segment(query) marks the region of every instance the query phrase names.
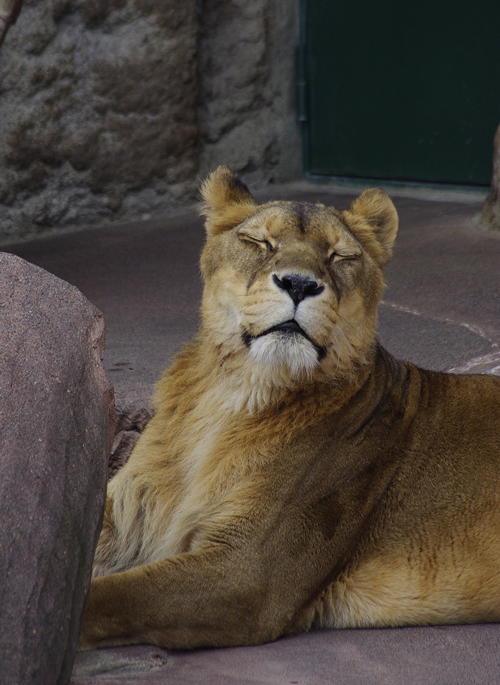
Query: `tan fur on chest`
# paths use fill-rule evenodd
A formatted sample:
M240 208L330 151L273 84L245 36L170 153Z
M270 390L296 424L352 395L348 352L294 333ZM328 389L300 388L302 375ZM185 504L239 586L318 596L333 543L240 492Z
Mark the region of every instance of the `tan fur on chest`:
M218 521L237 515L238 510L247 508L240 484L264 461L272 458L277 446L284 447L280 429L262 439L263 416L248 412L247 405L258 406L258 398L266 394L267 384L264 377L245 387L244 371L236 377L206 358L207 367L211 369L207 377L192 379L184 370L182 362L174 367L163 383L168 383L169 392L165 394L160 384L157 395L157 413L134 451L134 456L111 482L107 493L114 503L111 527L120 532L113 545L100 544L96 560L95 575L126 569L134 565L149 563L188 551L204 540L205 523L217 515ZM255 397L250 398L246 387L250 387ZM190 393L182 392L191 384Z
M189 422L184 421L182 415L186 408L181 405L167 418L162 414L151 421L148 434L136 451L135 457L110 484L109 493L113 500L123 502L123 508L114 512L114 523L122 532L120 570L139 563L144 564L187 551L191 546L200 524L219 508L226 492L231 469L230 460L223 450L224 437L238 422L238 416L231 406L231 397L220 390L224 379L214 377L211 383L197 394L196 405L189 413ZM165 435L169 440L169 451L164 450ZM107 572L115 569L105 566Z

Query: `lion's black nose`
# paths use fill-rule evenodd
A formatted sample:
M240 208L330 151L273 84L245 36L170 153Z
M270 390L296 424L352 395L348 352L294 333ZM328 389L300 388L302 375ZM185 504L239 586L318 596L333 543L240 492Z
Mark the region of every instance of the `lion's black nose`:
M273 280L276 285L287 292L293 301L296 306L307 297L312 297L318 295L324 290L324 286L320 286L316 281L304 276L296 274L286 274L280 278L273 274Z

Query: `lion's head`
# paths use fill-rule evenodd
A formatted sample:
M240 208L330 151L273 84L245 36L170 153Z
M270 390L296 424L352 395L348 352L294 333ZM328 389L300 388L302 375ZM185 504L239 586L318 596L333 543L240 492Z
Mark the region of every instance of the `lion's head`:
M225 167L219 167L202 185L204 203L202 211L206 218L207 240L201 261L205 287L202 310L204 332L229 366L248 369L254 382L274 387L293 388L308 382L321 381L331 382L352 375L353 370L364 364L374 346L377 306L383 290L383 269L389 259L398 228L397 213L389 197L378 189L367 190L344 212L319 204L279 201L257 205L244 184Z

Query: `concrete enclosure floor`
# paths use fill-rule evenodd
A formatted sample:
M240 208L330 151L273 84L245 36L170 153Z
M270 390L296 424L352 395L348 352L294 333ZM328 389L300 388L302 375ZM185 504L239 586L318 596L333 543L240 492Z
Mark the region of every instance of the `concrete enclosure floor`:
M256 683L319 685L324 683L353 684L483 684L500 682L500 626L493 625L426 627L383 630L325 631L283 640L259 647L173 652L145 646L97 650L77 655L73 684L150 683L238 685ZM182 216L82 230L4 246L4 250L19 255L77 286L104 314L107 326L107 346L105 365L119 400L145 405L150 401L151 387L177 350L196 333L202 285L197 264L204 239L202 223L194 212ZM432 369L500 373L500 233L488 233L476 227L473 220L481 208L480 202L462 202L453 198L428 198L394 197L400 217L400 231L393 258L386 271L387 288L379 309L378 338L392 353ZM262 201L271 197L322 202L345 210L354 197L350 192L322 187L289 186L256 194Z

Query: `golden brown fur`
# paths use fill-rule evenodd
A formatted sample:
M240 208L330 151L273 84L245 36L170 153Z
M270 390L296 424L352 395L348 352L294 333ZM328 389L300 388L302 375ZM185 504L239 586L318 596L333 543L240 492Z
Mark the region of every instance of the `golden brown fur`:
M499 620L500 616L500 378L436 374L393 359L375 341L376 308L383 289L382 273L397 233L397 214L389 198L379 190L365 191L345 213L320 205L280 202L257 206L244 185L222 166L202 186L208 240L200 262L205 282L202 329L196 341L185 348L157 386L155 413L126 465L111 481L81 644L85 646L147 642L177 648L257 643L316 627L382 626Z

